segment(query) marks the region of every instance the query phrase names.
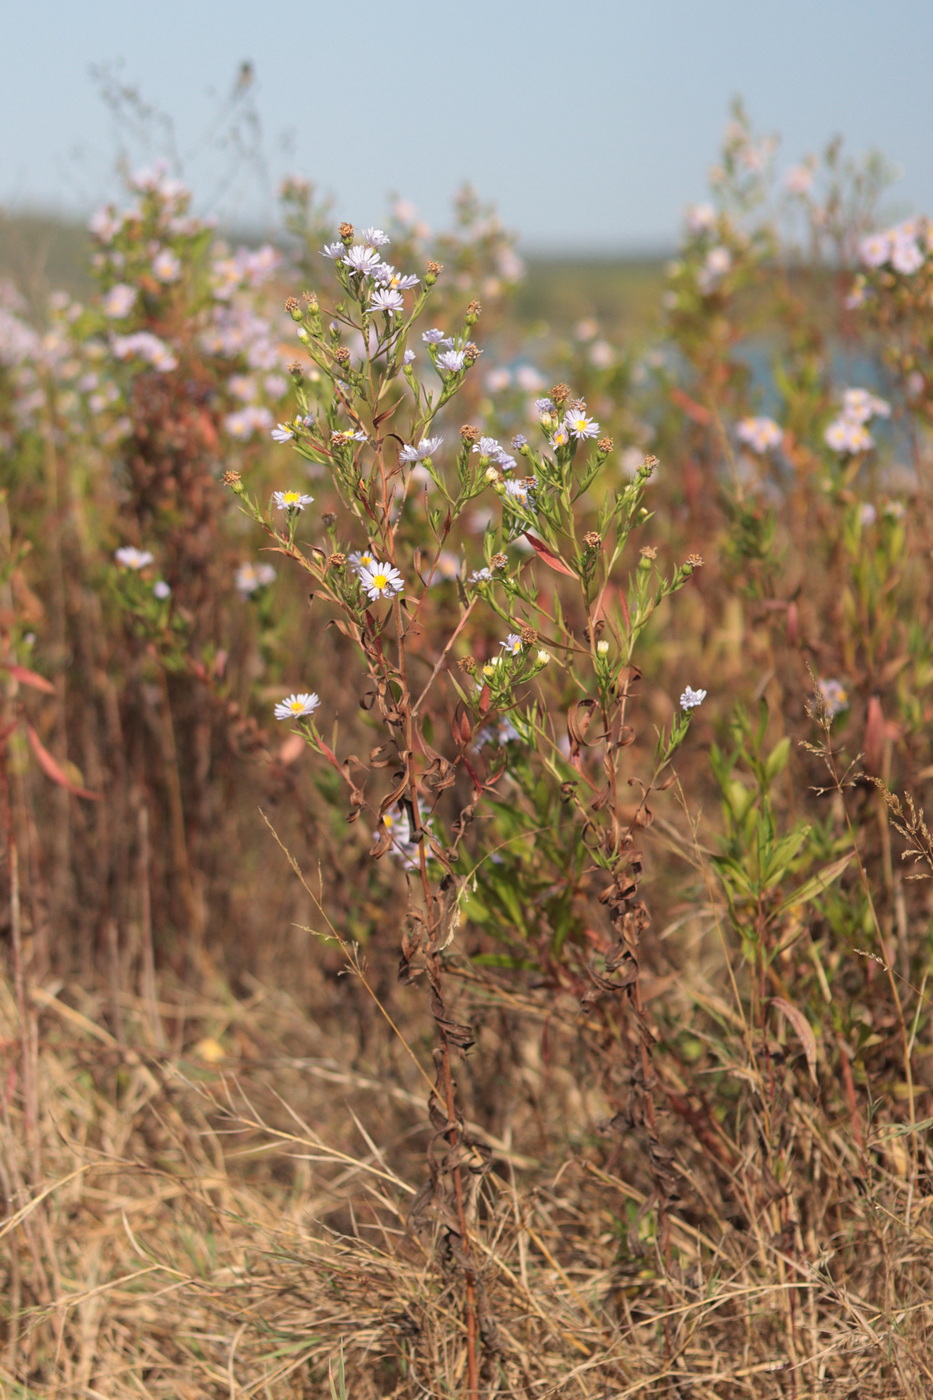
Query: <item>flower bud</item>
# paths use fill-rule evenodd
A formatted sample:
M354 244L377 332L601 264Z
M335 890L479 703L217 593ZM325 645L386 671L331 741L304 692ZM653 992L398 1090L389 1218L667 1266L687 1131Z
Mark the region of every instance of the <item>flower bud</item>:
M597 655L604 657L609 654L609 642L606 640L600 640L596 647Z
M295 322L300 322L303 315L299 301L294 297L288 297L284 304L284 309Z
M552 660L550 653L542 649L536 653L536 662L542 667L546 666Z

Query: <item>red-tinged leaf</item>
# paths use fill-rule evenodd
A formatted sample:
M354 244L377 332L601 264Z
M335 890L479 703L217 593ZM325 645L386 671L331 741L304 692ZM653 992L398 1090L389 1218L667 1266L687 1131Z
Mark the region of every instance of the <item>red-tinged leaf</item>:
M491 693L488 685L484 685L481 692L478 704L478 709L481 716L485 717L490 708L491 702Z
M572 577L576 577L574 570L569 567L542 541L526 530L525 536L543 562L556 571Z
M290 735L281 745L278 756L283 765L288 766L295 762L307 748L307 742L303 735L297 732Z
M27 668L13 663L1 663L9 674L21 683L47 694L55 694L55 687L46 678Z
M90 800L100 800L100 794L76 785L67 776L59 764L42 744L35 730L30 724L26 728L30 744L42 769L50 779L70 792L74 795Z
M671 401L678 407L693 421L701 426L708 426L712 420L712 415L709 409L698 403L678 387L673 387L670 392Z

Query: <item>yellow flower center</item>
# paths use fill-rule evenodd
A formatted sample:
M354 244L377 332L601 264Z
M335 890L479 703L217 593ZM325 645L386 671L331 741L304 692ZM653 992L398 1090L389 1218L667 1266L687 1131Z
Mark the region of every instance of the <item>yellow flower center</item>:
M286 504L293 504L298 502L300 498L300 493L294 491L284 492L283 498Z
M382 590L386 588L389 581L387 575L383 573L373 575L372 585L377 589Z
M295 699L290 704L290 709L293 714L299 714L303 711L305 707L302 701Z

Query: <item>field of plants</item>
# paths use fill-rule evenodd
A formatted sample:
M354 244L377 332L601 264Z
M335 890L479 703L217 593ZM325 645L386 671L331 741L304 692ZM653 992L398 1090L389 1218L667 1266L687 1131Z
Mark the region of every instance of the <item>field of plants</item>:
M920 1400L933 1395L933 1015L933 837L923 814L933 774L933 223L890 213L883 163L850 161L839 144L790 170L736 111L705 203L687 209L678 255L667 265L523 262L495 214L466 190L439 235L399 201L380 227L354 227L297 178L283 187L280 236L241 248L192 213L192 192L163 164L128 175L126 197L92 217L85 267L59 239L50 290L37 275L0 284L0 1391L11 1400L312 1400L664 1397L668 1400Z

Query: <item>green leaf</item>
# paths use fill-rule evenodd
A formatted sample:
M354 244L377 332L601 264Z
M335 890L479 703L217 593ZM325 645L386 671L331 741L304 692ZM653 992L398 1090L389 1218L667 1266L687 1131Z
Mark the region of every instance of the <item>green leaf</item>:
M849 852L806 881L777 907L775 914L779 915L798 905L810 903L830 886L843 872L853 858L854 852Z

